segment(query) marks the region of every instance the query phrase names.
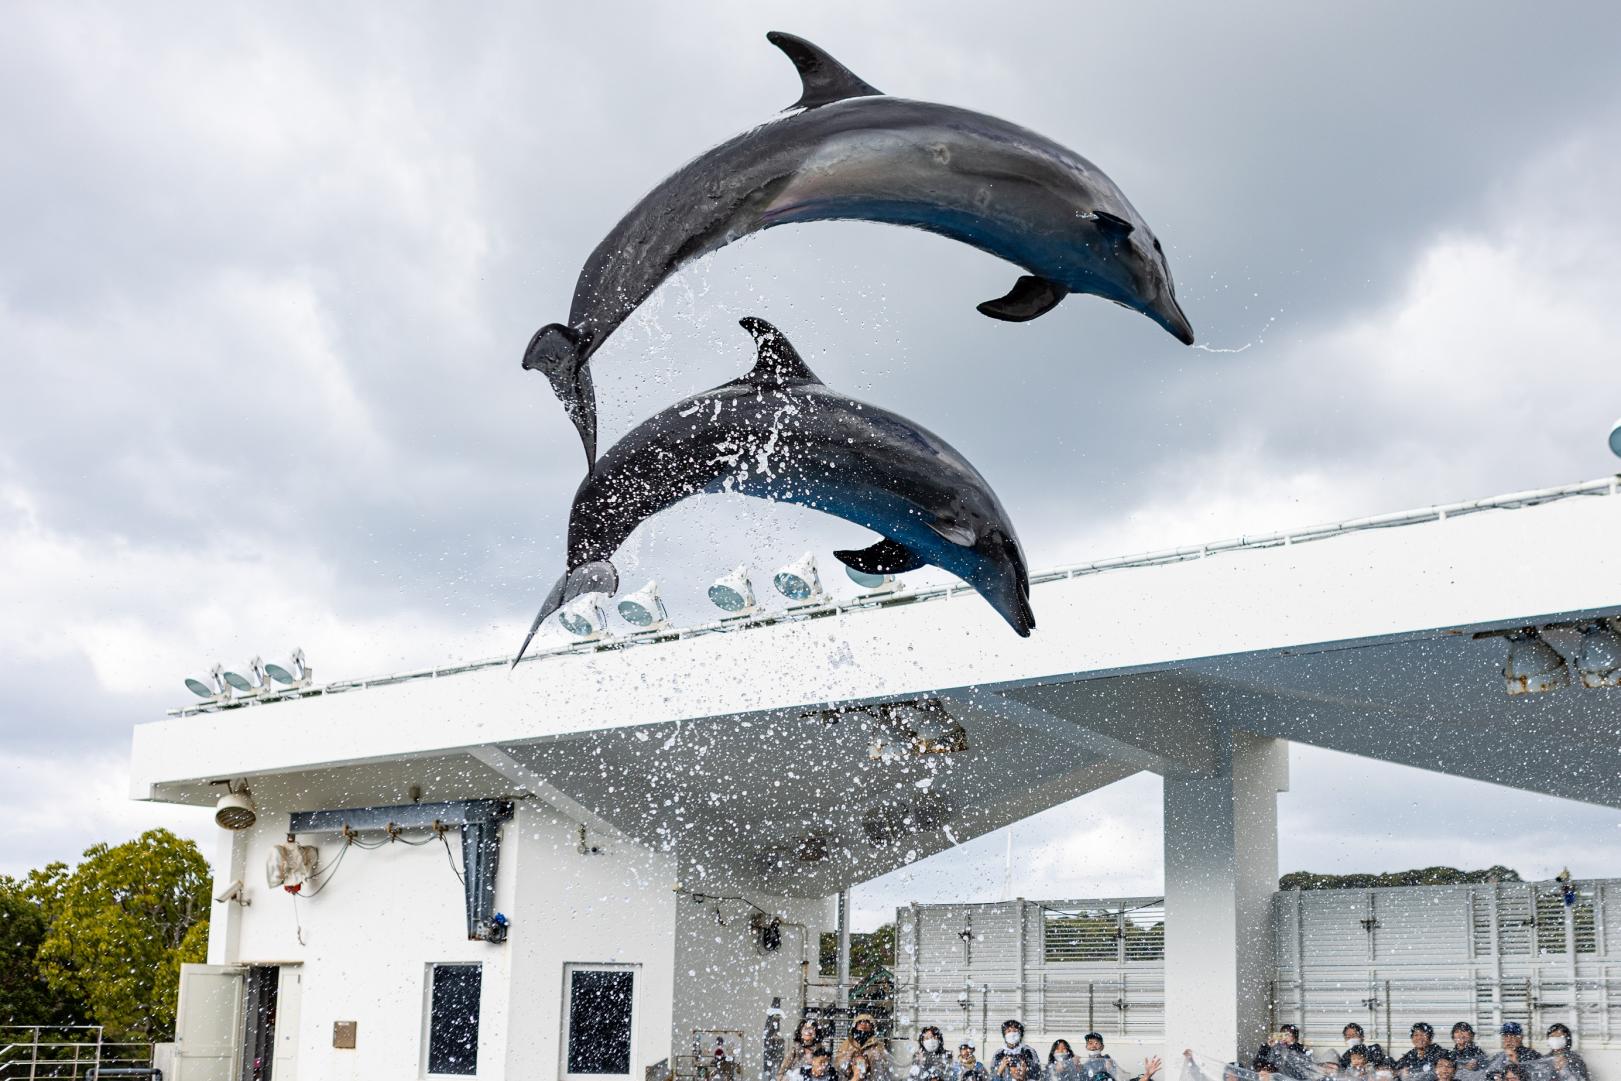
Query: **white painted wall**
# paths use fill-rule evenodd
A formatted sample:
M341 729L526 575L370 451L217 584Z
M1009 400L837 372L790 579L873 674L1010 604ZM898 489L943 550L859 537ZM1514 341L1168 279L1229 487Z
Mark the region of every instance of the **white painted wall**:
M673 860L610 835L591 835L601 854L580 855L577 823L534 801L523 801L503 830L496 907L513 921L508 944L496 945L466 939L463 891L440 844L387 846L376 850L351 849L324 889L300 901L265 885L262 868L271 846L285 837L288 816L262 808L256 826L223 840L217 865L232 878L245 867L251 906L223 905L211 942L211 957L220 963L304 965L296 1035L299 1081L364 1081L424 1077L429 964L478 962L484 966L478 1077L556 1078L561 1056L563 966L572 962L619 962L639 965L636 995L637 1053L632 1076L669 1053L675 913ZM356 1050L333 1049L332 1027L337 1020L358 1022ZM340 845L331 836L320 838L323 862L337 858ZM447 837L459 867L461 846L454 831ZM230 879L217 877L216 891Z
M791 1028L800 1010L801 959L809 961L808 978L815 980L820 932L833 929L832 899L750 898L755 904L804 928L783 926L782 948L769 954L758 947L749 923L755 910L738 901L696 903L684 896L675 908L675 995L670 1041L679 1055L690 1052L693 1029L742 1029L743 1077L758 1077L762 1059L762 1039L767 1010L778 995L786 1016L785 1029Z
M517 892L517 900L506 911L513 921L510 1001L502 1016L508 1036L505 1077L519 1080L558 1078L563 1055L564 965L571 963L619 963L639 966L635 983L635 1034L632 1076L641 1081L644 1067L665 1058L669 1053L675 925L674 862L670 856L652 852L617 835L590 833L587 841L604 849L600 854L580 855L578 824L534 800L520 804L515 829L509 825L507 834L520 833L515 862L502 868L502 880Z

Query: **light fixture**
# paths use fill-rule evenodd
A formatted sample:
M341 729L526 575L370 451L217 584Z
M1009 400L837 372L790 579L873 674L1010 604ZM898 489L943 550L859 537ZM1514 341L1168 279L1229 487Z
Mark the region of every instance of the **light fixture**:
M222 667L217 664L208 672L210 683L188 676L184 682L188 690L205 701L218 702L227 701L230 697L230 690L224 680Z
M799 559L777 571L773 577L773 583L778 592L792 602L809 604L818 604L825 600L826 595L820 582L814 556L809 551Z
M1618 419L1609 434L1608 442L1611 452L1621 457L1621 419Z
M754 613L758 607L754 591L745 566L741 565L712 584L707 591L709 599L719 608L735 616L744 616Z
M603 594L595 592L583 593L563 607L559 615L559 622L568 632L581 639L590 639L600 637L606 629L606 617L600 602Z
M1570 674L1564 657L1540 637L1534 629L1529 629L1510 636L1509 652L1503 671L1507 692L1511 696L1552 691L1569 686Z
M887 574L874 574L858 570L846 564L845 571L848 578L869 594L883 594L893 592L899 588L900 583L896 576Z
M251 678L230 670L223 671L222 676L225 682L240 695L251 697L265 693L269 688L264 666L260 657L255 657L249 663L248 668Z
M272 681L294 689L308 687L312 679L312 671L307 664L303 649L295 649L286 665L271 663L264 665L264 672Z
M217 825L227 830L238 831L251 827L256 822L257 812L251 794L246 787L237 788L228 784L228 791L220 797L216 804L215 819Z
M668 625L667 611L658 593L657 581L650 580L643 588L619 601L616 606L620 616L628 623L641 629L656 630Z
M1621 686L1621 634L1603 621L1584 628L1576 666L1583 685L1588 688L1615 687Z

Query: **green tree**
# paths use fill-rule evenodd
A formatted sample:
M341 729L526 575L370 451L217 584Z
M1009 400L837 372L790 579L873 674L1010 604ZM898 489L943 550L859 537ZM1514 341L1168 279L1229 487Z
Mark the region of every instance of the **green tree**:
M43 979L38 964L38 951L45 938L67 871L65 864L53 863L20 879L0 875L0 1025L30 1025L53 1026L84 1023L87 1014L84 1003L76 996L55 991Z
M871 933L851 933L851 983L859 983L881 968L891 972L894 961L896 927L890 921ZM819 973L825 976L834 974L837 968L837 932L823 932L819 940Z
M107 1028L110 1038L149 1041L172 1037L180 961L195 959L201 937L192 929L207 919L209 908L209 870L195 844L162 829L155 829L117 847L99 843L84 852L85 859L70 875L59 879L60 895L46 905L48 929L38 951L40 971L48 986L59 995L81 997L94 1020Z
M1283 875L1279 881L1279 890L1303 890L1435 885L1478 884L1490 882L1521 882L1521 876L1511 869L1498 865L1482 870L1466 871L1444 866L1435 866L1396 872L1347 874L1343 875L1321 874L1299 871Z

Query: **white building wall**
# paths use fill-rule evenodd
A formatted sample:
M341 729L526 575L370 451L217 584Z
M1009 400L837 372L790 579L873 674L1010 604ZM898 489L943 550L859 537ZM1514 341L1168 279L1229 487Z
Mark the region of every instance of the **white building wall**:
M636 965L634 1076L669 1054L675 912L673 861L613 834L591 834L597 854L579 853L579 824L532 800L518 802L515 818L503 826L496 907L513 921L506 945L467 940L463 889L441 844L391 844L375 850L351 848L319 894L297 900L264 884L263 865L272 845L285 837L288 815L262 812L258 824L223 841L222 867L244 878L252 905L216 904L210 961L223 964L303 966L302 999L297 1015L298 1081L365 1081L424 1077L429 964L474 962L483 965L478 1077L551 1079L560 1075L564 1028L563 972L569 962ZM331 1046L336 1021L357 1022L357 1047L350 1051ZM318 841L325 864L342 851L335 836L300 838ZM459 838L455 829L446 835L457 866L462 862Z
M820 933L833 929L832 899L750 898L752 902L783 919L781 948L771 953L761 949L750 923L756 909L741 900L696 902L686 895L677 902L675 924L675 1003L670 1037L677 1054L690 1054L695 1030L732 1029L741 1033L743 1077L758 1077L761 1071L765 1017L774 997L780 997L785 1016L784 1031L791 1030L801 1007L802 979L815 979Z
M640 1081L646 1067L669 1056L675 932L675 861L614 834L588 833L588 844L602 849L596 854L580 854L579 824L536 801L520 803L515 828L509 824L507 835L520 834L516 859L509 869L504 851L501 879L517 891L518 898L507 911L513 922L508 948L513 951L509 1006L504 1013L508 1038L505 1078L552 1079L561 1074L566 1016L564 973L566 965L604 963L636 966L632 1076Z

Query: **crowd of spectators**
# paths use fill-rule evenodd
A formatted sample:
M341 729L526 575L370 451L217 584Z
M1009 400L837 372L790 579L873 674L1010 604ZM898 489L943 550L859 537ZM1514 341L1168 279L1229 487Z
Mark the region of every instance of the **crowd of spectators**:
M1526 1041L1524 1029L1518 1022L1505 1022L1499 1030L1501 1050L1488 1054L1477 1045L1474 1027L1465 1020L1452 1025L1450 1046L1437 1042L1432 1024L1421 1021L1410 1026L1410 1047L1397 1057L1376 1042L1368 1040L1361 1025L1351 1021L1342 1029L1343 1048L1307 1049L1295 1025L1282 1025L1254 1055L1249 1070L1261 1081L1283 1078L1299 1081L1471 1081L1592 1081L1586 1062L1572 1046L1572 1031L1561 1022L1548 1026L1545 1051L1538 1051Z

